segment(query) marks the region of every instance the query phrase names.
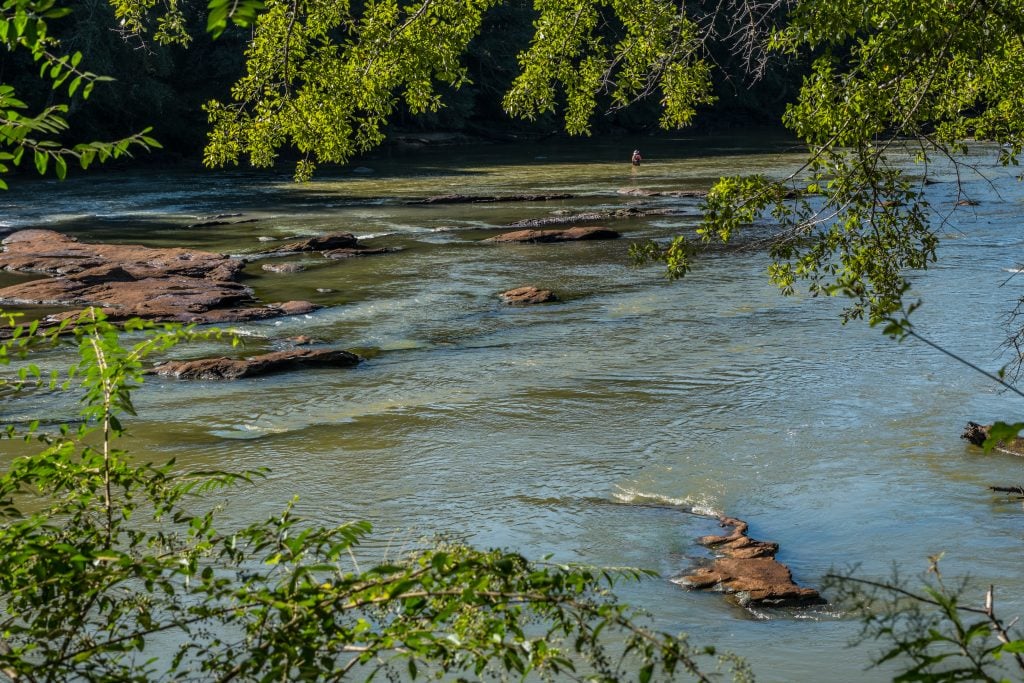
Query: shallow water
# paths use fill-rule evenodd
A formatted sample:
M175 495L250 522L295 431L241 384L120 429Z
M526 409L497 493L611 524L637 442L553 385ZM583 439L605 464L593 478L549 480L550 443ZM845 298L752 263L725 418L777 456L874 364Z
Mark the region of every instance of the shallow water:
M802 585L817 586L829 570L858 563L866 576L885 577L894 561L908 574L926 568L928 556L945 550L944 571L998 585L1003 616L1024 612L1024 577L1020 573L1024 510L985 487L1020 482L1020 459L982 454L958 438L965 421L1014 418L1022 402L958 363L917 342L894 343L862 323L839 325L840 300L780 296L766 281L763 252L712 253L682 283L668 284L657 266L633 268L626 257L630 241L668 236L696 221L698 200L625 198L618 188L703 189L718 175L757 171L786 174L799 159L784 140L642 139L379 153L361 161L372 174L346 169L297 186L281 173L105 173L56 182L25 182L0 198L4 226L63 229L84 239L201 247L245 256L273 244L257 240L344 230L401 252L340 262L302 255L308 271L283 276L248 266L248 281L264 301L307 299L326 306L315 314L239 326L251 351L278 347L283 338L301 333L340 347L373 350L356 370L302 372L230 383L151 381L139 392L130 448L158 460L233 469L270 466L270 478L227 497L227 516L246 521L272 513L298 494L302 513L329 522L369 518L378 531L369 548L390 552L425 536L443 532L538 557L651 568L671 579L705 554L693 541L714 526L703 514L728 513L748 520L753 536L781 543L780 557ZM916 314L919 333L993 371L1001 367L1002 316L1019 294L1022 186L981 147L976 158L990 178L968 177L964 188L980 205L960 209L945 226L940 264L913 280L926 305ZM870 649L845 647L859 626L826 610L753 614L712 595L687 592L666 579L622 588L625 598L651 611L660 626L747 656L761 681L886 681L888 670L865 670ZM670 214L613 223L625 240L561 245L491 245L478 242L495 227L556 212L632 205L668 207ZM575 199L526 204L408 205L407 199L450 193L571 192ZM554 289L561 303L518 309L503 307L496 293L524 283ZM957 199L949 169L930 168L932 203L940 211ZM207 228L186 228L205 216L237 212L257 222ZM33 415L41 404L3 405L4 418ZM639 170L623 162L635 146L645 154ZM47 405L59 417L73 417L73 406ZM179 354L212 352L210 345Z

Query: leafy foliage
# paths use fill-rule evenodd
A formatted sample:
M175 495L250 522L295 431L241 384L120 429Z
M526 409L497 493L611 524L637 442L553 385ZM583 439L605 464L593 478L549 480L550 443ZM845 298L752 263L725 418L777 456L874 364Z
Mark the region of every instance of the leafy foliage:
M431 0L402 4L393 0L366 3L359 7L331 0L272 1L256 17L255 29L247 54L247 75L232 88L232 103L212 102L207 107L212 129L204 160L212 167L237 162L246 155L254 166L271 166L281 149L292 145L303 155L296 169L296 179L307 179L319 163L344 161L381 143L383 130L401 102L413 113L435 112L444 105L437 85L459 88L469 80L462 57L498 0ZM586 133L599 96L605 92L620 107L657 91L662 92L663 126L681 126L691 121L697 105L709 102L709 68L698 56L700 45L696 28L674 4L663 1L593 3L589 0L540 1L532 44L519 55L521 72L503 102L511 114L531 118L562 106L569 132ZM225 2L218 1L211 15L211 29L220 30L226 20ZM604 34L613 21L622 27L622 37L611 48Z
M906 666L893 680L950 683L957 681L1009 681L1011 674L1024 675L1024 638L1012 633L1013 623L1007 625L995 612L994 587L987 588L983 608L965 604L964 596L969 589L967 582L948 587L938 568L939 557L933 557L927 575L921 579L917 588L911 588L896 573L890 581L878 582L848 574L835 574L828 577L828 587L835 590L837 602L862 618L864 626L860 641L881 640L885 648L874 661L876 665L895 660L908 662Z
M61 342L61 335L74 334L81 360L66 373L47 373L32 364L0 384L6 393L70 390L80 393L82 423L51 433L35 424L5 427L4 436L40 442L41 452L16 459L0 478L0 629L4 634L0 671L12 680L143 681L197 677L207 680L338 680L349 677L371 678L380 671L414 680L446 674L470 677L542 675L592 681L710 679L697 664L700 658L714 658L714 649L694 649L682 638L644 628L636 611L617 602L610 590L617 581L642 579L648 572L533 563L514 553L442 542L362 571L351 552L371 530L365 521L320 528L296 516L292 506L266 520L226 532L216 528L214 511L199 512L209 492L258 479L264 473L182 472L173 464L138 463L117 445L125 430L121 417L135 413L131 395L142 380L145 359L186 340L221 336L219 332L156 327L134 320L125 327L137 341L125 348L124 335L93 308L74 321L42 334L35 325L12 325L0 357L5 364ZM740 662L725 657L739 679L748 673Z
M160 144L147 135L148 129L114 142L95 142L66 145L60 140L68 129L67 114L69 107L67 103L50 104L37 113L26 113L27 106L11 85L0 83L0 176L6 175L29 157L39 173L44 174L51 170L62 180L67 174L69 161L77 162L84 170L95 161L102 162L129 154L132 147L153 148ZM81 69L82 53L77 51L69 54L60 52L60 42L50 35L48 22L66 17L71 10L55 0L5 0L0 6L0 41L8 51L25 51L37 66L40 80L49 83L52 90L61 93L69 100L77 96L87 100L96 84L109 79ZM0 177L0 190L7 188L6 182Z
M796 101L789 106L783 122L809 147L807 163L787 178L723 178L708 196L706 217L694 238L648 247L637 255L664 260L672 277L685 274L694 251L711 240L728 241L738 229L766 217L777 226L770 250L774 261L768 275L783 292L790 293L798 280L806 280L811 294L844 293L854 298L844 317L879 320L900 308L908 270L923 268L935 260L938 239L933 229L954 207L931 207L923 193L932 158L940 157L957 166L969 139L983 139L1000 143L999 161L1016 165L1024 136L1024 117L1020 117L1024 53L1020 2L925 2L865 0L856 2L794 2L786 21L771 34L767 47L786 56L817 55ZM906 169L908 155L920 164L920 171Z

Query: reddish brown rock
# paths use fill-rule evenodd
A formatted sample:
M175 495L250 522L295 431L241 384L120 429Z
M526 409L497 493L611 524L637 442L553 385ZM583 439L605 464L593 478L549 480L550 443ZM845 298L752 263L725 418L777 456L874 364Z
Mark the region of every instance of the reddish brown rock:
M506 291L500 294L505 303L513 305L525 305L545 303L558 300L558 298L552 291L531 286L525 286Z
M502 234L485 240L489 242L512 243L543 243L590 240L606 240L620 238L619 232L602 227L579 227L562 230L521 230Z
M251 289L235 280L246 263L242 260L204 251L174 248L153 248L136 245L90 244L50 230L26 230L12 234L2 242L4 249L0 256L0 268L19 272L42 273L53 277L18 284L0 289L0 304L19 305L99 306L113 322L138 317L159 322L229 323L309 312L318 308L309 302L258 305ZM48 317L43 323L52 323L78 315L78 310Z
M352 367L360 362L360 357L347 351L327 349L299 349L275 352L239 359L223 357L183 361L172 361L157 366L149 372L160 375L174 377L178 379L224 379L229 380L299 369L330 367L335 368Z
M76 275L98 267L119 267L137 280L149 277L177 276L229 281L235 278L244 267L245 262L222 254L179 248L155 248L133 245L83 243L72 237L50 230L31 229L13 233L2 241L3 251L0 255L0 269L16 272L39 273L55 276Z
M726 527L732 527L731 534L720 536L708 536L698 539L700 543L714 549L719 555L709 565L700 567L677 581L691 589L715 590L732 595L742 606L758 606L777 607L822 604L826 602L815 589L799 587L793 580L790 570L773 557L779 549L777 544L750 538L747 534L747 524L739 519L722 517L719 522Z

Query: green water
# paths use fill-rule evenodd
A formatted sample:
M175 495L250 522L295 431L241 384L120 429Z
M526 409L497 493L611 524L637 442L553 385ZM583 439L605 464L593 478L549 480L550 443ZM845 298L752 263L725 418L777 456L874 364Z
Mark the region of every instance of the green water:
M754 536L782 544L779 556L802 585L817 586L829 570L859 563L866 576L885 577L894 561L908 574L926 568L927 556L945 550L945 572L999 585L1004 617L1023 611L1024 510L984 487L1020 482L1020 459L983 455L958 439L963 423L1015 417L1021 401L920 343L895 344L862 324L839 325L840 301L780 296L765 282L766 255L757 251L712 254L682 283L668 285L657 267L630 267L627 246L639 238L667 238L696 221L699 200L625 197L618 189L705 189L719 175L744 172L787 173L799 161L785 143L769 140L639 138L540 145L439 148L372 156L359 162L373 173L345 169L296 186L284 174L156 172L86 176L63 183L28 182L0 197L4 225L65 230L84 239L198 247L246 256L293 236L349 230L373 246L401 247L395 254L339 261L299 255L308 270L286 275L267 273L253 260L246 279L264 301L306 299L326 306L312 315L241 325L249 351L281 348L283 338L303 333L332 346L372 350L372 357L354 370L308 371L229 383L150 382L139 392L130 448L158 460L231 469L270 466L271 477L225 498L227 518L246 521L269 514L298 494L302 513L329 523L357 518L373 520L378 532L367 552L392 552L427 535L445 533L539 557L657 569L665 578L623 588L625 598L651 611L659 626L746 656L764 681L886 681L889 670L864 671L870 650L845 647L859 625L830 609L750 613L712 594L689 593L669 581L705 554L693 541L713 526L685 509L746 518ZM1020 293L1012 273L1021 258L1022 187L980 148L977 157L994 182L968 177L966 188L981 204L958 212L945 227L940 266L913 279L926 303L918 319L919 332L992 370L1000 367L1001 315ZM619 241L553 245L493 245L479 241L514 220L625 206L669 209L669 214L606 224L624 234ZM523 204L409 205L406 200L447 193L490 194L572 192L574 199ZM555 290L561 303L518 309L503 306L496 294L527 283ZM26 417L41 409L70 418L73 406L27 402L2 406L3 418ZM237 212L257 222L203 229L185 227L204 216ZM956 188L948 181L929 187L936 207L952 204ZM628 164L629 152L639 147L646 161L638 170ZM639 507L636 502L668 502L678 508ZM179 354L222 351L209 345Z

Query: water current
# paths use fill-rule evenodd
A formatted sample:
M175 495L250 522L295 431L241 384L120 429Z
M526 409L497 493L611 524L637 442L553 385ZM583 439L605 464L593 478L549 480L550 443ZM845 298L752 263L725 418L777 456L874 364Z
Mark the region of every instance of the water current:
M304 298L326 306L312 315L240 325L248 351L281 348L281 339L300 334L366 354L368 360L354 370L306 371L228 383L152 380L139 392L129 448L153 459L230 469L271 467L269 478L225 497L227 518L248 521L268 515L299 495L299 512L327 523L368 518L377 529L369 551L390 552L438 532L559 560L651 568L666 578L623 587L624 598L651 611L658 626L745 656L762 681L886 681L893 669L866 669L872 647L847 648L860 626L832 608L754 613L732 605L716 594L690 593L669 581L707 554L693 540L715 526L706 515L726 513L749 521L752 536L781 543L780 557L801 585L818 586L830 569L858 564L864 577L886 578L894 562L909 575L927 568L927 557L943 551L945 573L997 585L1000 610L1007 617L1024 612L1024 509L985 486L1021 483L1021 461L1008 455L984 455L958 438L965 422L1015 418L1024 406L984 377L919 342L894 343L863 323L840 324L841 300L780 295L766 280L767 255L759 250L710 253L682 283L667 283L659 266L633 267L626 254L631 241L668 238L697 220L698 199L629 197L620 188L702 189L722 174L761 172L784 175L801 159L788 144L770 138L643 138L509 146L485 145L382 152L298 186L282 173L153 171L86 174L61 183L26 179L0 197L0 226L53 228L89 240L197 247L245 256L267 247L266 239L348 230L372 246L402 247L396 254L338 261L303 255L304 272L276 275L251 262L246 279L264 302ZM992 371L1003 365L1004 316L1019 295L1024 190L1011 171L996 166L994 150L979 145L970 158L985 174L963 176L963 191L979 204L945 215L959 197L952 168L929 168L929 191L942 239L938 266L913 276L914 293L926 302L916 315L919 333ZM665 207L669 214L612 222L624 240L558 245L493 245L479 241L515 220L624 206ZM530 203L410 206L407 200L448 193L491 194L572 192L573 199ZM503 306L496 294L524 283L553 289L561 302L523 309ZM56 418L72 418L74 406L30 401L2 405L4 419L28 417L43 408ZM188 229L203 216L236 212L255 222ZM646 159L638 169L627 162L636 146ZM223 350L209 345L177 352L194 355Z

